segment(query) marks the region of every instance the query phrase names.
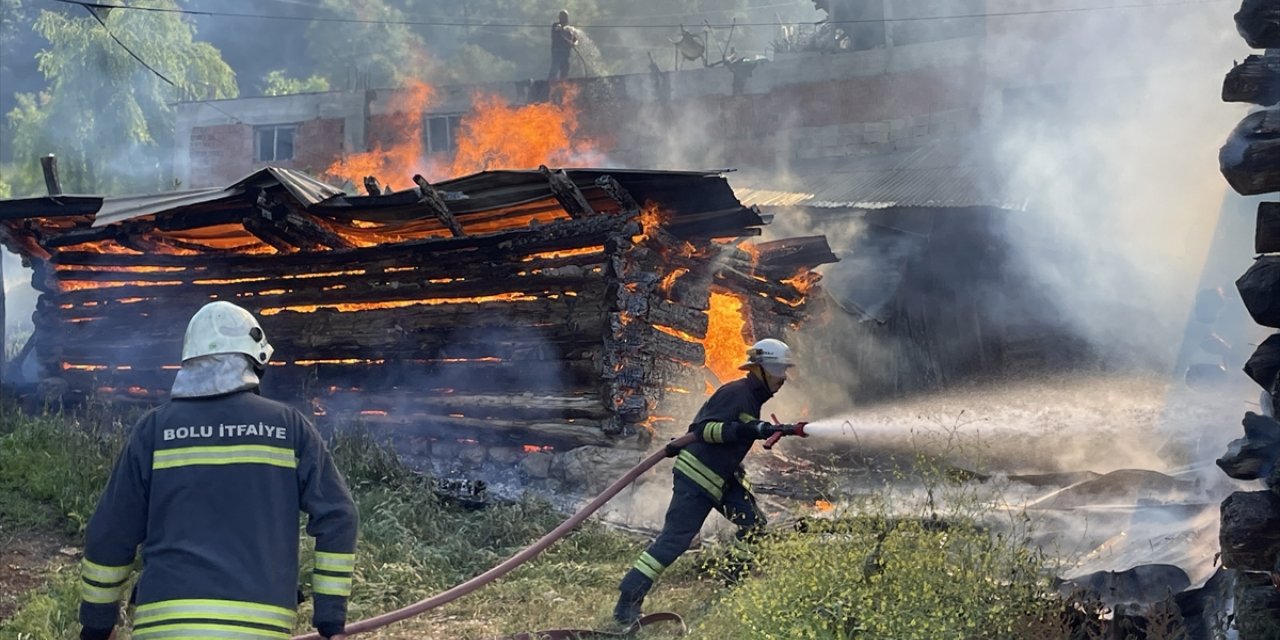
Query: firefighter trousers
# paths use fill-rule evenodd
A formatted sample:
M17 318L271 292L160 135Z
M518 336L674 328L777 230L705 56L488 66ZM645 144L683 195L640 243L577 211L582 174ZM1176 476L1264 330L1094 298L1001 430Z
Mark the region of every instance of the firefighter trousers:
M623 579L620 589L623 593L643 597L662 572L687 550L712 510L719 512L738 527L737 536L740 541L748 542L762 531L767 521L749 490L737 478L727 481L722 501L716 501L691 480L676 471L673 486L673 496L665 517L663 529L655 541L650 545Z

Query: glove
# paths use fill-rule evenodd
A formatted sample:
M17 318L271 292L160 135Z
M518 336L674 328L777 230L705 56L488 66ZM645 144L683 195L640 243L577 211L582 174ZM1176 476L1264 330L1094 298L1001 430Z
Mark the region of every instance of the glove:
M669 443L664 447L665 455L669 458L678 456L681 447L676 447L673 443Z
M113 628L103 629L98 629L86 627L82 627L79 638L82 640L109 640L114 630Z

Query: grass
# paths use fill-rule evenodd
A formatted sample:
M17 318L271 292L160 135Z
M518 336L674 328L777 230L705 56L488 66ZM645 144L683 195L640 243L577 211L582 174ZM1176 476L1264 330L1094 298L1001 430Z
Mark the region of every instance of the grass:
M1060 600L1045 597L1045 558L1028 550L1019 536L991 536L967 513L945 513L946 527L931 518L890 520L886 503L853 504L840 516L803 531L774 532L756 550L757 564L751 576L732 589L715 580L715 568L741 550L726 544L687 554L670 568L648 602L647 610L673 610L686 617L693 638L806 638L815 640L932 638L1042 640L1070 637ZM360 619L417 601L470 578L503 560L559 523L564 516L536 498L472 511L441 502L430 489L430 479L412 472L365 434L337 437L331 447L359 505L362 525L350 619ZM607 626L617 583L646 541L590 523L494 585L419 618L364 637L385 639L480 638L544 628ZM0 517L6 526L61 531L75 541L94 505L121 439L118 421L60 416L26 417L0 403ZM76 567L67 565L50 574L46 587L29 593L16 615L0 623L0 637L27 640L68 640L75 637ZM668 628L642 634L647 639L675 637ZM310 610L303 604L298 631L305 631ZM302 574L305 583L312 557L304 551Z

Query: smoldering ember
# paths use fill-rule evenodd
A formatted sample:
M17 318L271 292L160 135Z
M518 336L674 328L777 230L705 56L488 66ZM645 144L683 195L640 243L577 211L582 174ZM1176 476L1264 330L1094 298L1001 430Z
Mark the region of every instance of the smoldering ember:
M430 0L264 1L247 10L205 0L0 3L0 452L0 637L107 640L112 637L719 638L1280 639L1280 269L1280 160L1273 151L1280 94L1280 11L1275 2L790 1L451 3Z

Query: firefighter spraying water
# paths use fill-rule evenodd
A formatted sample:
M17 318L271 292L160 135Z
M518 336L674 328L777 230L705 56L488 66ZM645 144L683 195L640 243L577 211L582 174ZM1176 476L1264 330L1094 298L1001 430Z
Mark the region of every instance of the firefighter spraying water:
M619 626L631 627L640 619L642 602L662 572L686 550L712 510L717 511L738 526L737 539L750 543L767 524L747 481L741 462L757 440L766 440L767 447L784 435L806 436L804 424L775 424L759 420L762 406L782 387L793 364L788 346L775 338L756 342L747 352L747 361L738 368L748 373L744 378L725 384L708 399L690 425L689 432L697 437L682 449L669 445L667 454L675 458L672 498L661 534L640 556L621 582L614 617ZM742 569L738 566L730 569L730 580Z

